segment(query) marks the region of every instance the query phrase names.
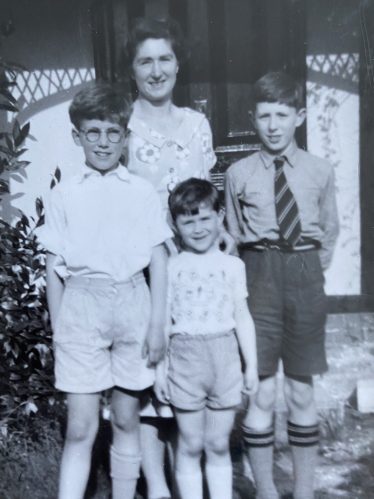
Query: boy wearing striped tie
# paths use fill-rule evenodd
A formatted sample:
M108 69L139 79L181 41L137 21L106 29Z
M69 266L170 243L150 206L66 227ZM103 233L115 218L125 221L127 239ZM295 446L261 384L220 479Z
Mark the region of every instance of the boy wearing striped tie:
M230 234L236 239L241 257L245 262L249 292L248 303L255 322L256 331L260 385L258 392L251 397L250 405L243 424L243 434L257 488L257 497L261 499L280 499L273 480L273 448L274 438L273 417L276 392L276 376L279 360L283 361L285 397L288 409L288 436L292 451L294 471L293 499L313 499L313 480L318 448L318 426L312 376L327 371L324 341L325 337L326 303L323 272L329 265L338 233L338 222L334 186L334 172L330 164L298 148L294 137L295 131L304 121L306 111L304 107L302 89L292 78L283 73L268 73L254 84L253 122L262 144L260 151L235 163L227 171L225 188L227 221Z

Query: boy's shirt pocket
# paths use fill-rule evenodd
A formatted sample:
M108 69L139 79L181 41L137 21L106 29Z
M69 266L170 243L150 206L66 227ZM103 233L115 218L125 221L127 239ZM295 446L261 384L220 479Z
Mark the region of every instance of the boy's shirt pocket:
M242 193L238 197L240 202L245 206L251 207L256 210L266 209L274 205L274 199L273 192L270 192L270 189L265 189L262 191L248 187L246 187Z
M239 204L240 204L243 217L243 222L257 234L261 234L265 231L269 230L275 230L277 227L274 197L274 190L273 186L265 186L261 189L254 189L253 186L246 186L238 196Z

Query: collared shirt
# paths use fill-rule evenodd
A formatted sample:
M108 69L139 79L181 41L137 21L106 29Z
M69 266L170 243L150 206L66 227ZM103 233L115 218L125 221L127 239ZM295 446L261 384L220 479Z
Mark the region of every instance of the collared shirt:
M216 157L213 150L211 129L207 120L204 115L189 108L182 108L183 117L179 125L170 136L166 137L153 129L145 122L138 117L138 105L136 100L128 126L130 133L128 141L128 168L130 172L149 180L159 193L163 209L167 211L169 191L178 183L191 177L209 179L209 172L216 162Z
M122 166L104 175L84 165L80 173L56 186L45 201L45 223L37 232L38 239L47 251L59 256L56 271L61 277L74 276L109 278L119 282L125 281L150 264L152 248L162 243L168 238L172 237L172 233L166 222L157 193L148 182L131 174Z
M279 227L277 223L274 196L274 177L275 169L273 161L275 157L262 150L233 164L227 171L225 182L226 216L229 231L238 243L256 242L262 239L279 240ZM320 253L322 265L325 269L329 265L339 229L336 203L333 168L328 162L298 148L293 141L283 155L287 158L283 168L290 188L298 205L302 229L302 237L315 239L321 243Z

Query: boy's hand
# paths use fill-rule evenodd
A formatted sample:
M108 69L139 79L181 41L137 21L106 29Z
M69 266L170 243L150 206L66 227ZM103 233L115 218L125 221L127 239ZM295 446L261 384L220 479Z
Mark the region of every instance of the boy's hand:
M161 403L165 404L169 404L170 402L169 389L168 391L167 378L164 369L162 369L162 374L159 369L156 374L156 378L155 383L153 388L157 398Z
M166 344L163 328L159 327L150 326L142 349L142 357L144 358L148 357L148 361L147 366L152 367L156 366L165 356Z
M256 393L258 389L259 382L258 373L256 369L251 368L247 368L244 373L244 385L243 392L248 395L252 395Z

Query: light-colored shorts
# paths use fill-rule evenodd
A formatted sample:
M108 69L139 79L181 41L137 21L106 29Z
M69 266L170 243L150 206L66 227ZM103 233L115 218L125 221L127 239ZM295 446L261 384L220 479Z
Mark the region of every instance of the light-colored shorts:
M146 366L148 360L141 357L142 346L147 332L150 316L150 294L142 273L138 273L123 284L107 279L72 277L65 282L65 288L53 336L55 360L55 384L58 389L72 393L95 393L115 386L136 391L142 390L154 384L154 370Z
M241 403L241 392L243 388L243 377L237 339L233 331L223 333L199 335L176 334L171 337L169 348L169 363L168 380L171 404L178 409L187 410L200 410L206 407L213 409L221 409L234 407Z

